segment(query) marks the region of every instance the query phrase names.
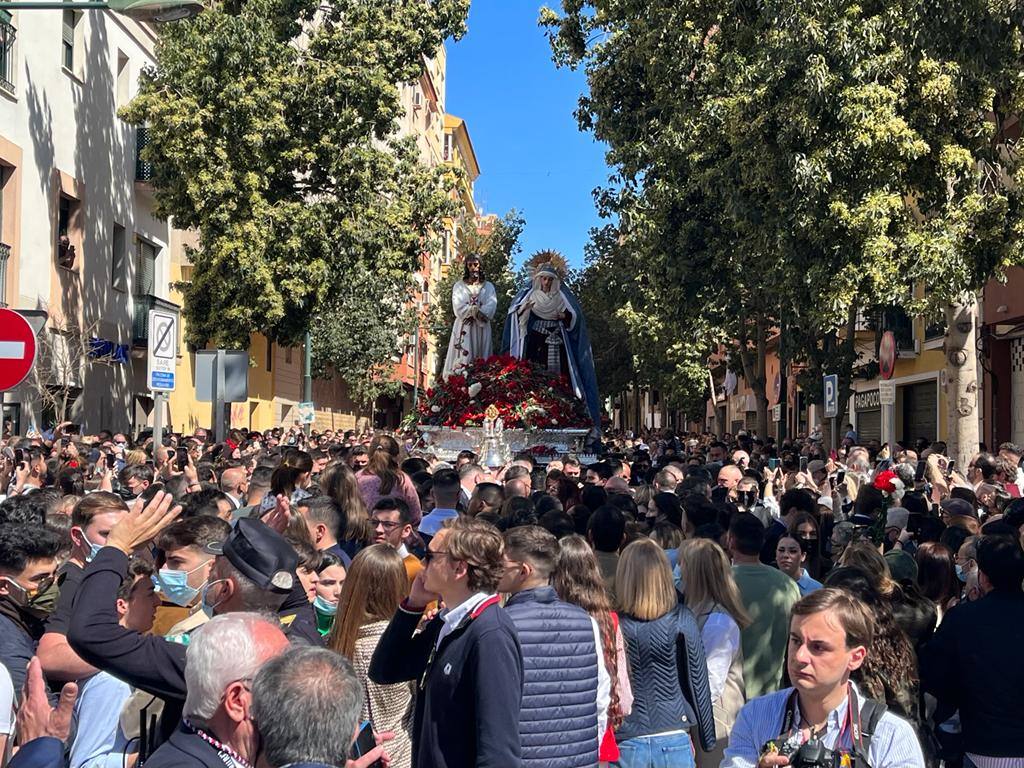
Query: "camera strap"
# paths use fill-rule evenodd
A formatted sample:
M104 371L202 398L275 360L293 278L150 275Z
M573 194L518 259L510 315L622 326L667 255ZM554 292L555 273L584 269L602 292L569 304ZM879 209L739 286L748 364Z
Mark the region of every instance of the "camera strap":
M836 742L836 752L846 752L857 758L858 764L866 768L870 768L868 757L872 736L879 721L887 710L886 704L870 699L865 699L862 706L852 685L848 683L847 711ZM798 700L798 692L794 689L786 703L781 733L789 734L799 727L796 715ZM846 750L844 743L847 731L850 731L850 749Z

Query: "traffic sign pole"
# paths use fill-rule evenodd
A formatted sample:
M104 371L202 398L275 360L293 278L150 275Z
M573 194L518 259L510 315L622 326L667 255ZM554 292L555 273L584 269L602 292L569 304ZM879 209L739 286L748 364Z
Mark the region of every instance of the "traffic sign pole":
M154 404L155 408L154 412L153 441L153 458L155 464L156 458L156 448L162 445L164 425L163 420L166 395L163 391L158 391L153 393Z
M154 406L153 427L153 459L157 449L163 442L165 404L168 396L167 392L174 390L176 383L177 331L178 317L174 312L152 309L149 314L148 358L147 375L148 385L153 395Z

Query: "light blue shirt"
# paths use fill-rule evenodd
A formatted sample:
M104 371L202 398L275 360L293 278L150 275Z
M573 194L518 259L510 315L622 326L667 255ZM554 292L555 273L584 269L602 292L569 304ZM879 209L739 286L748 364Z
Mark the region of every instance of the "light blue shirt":
M787 701L794 689L788 688L751 700L741 710L732 731L721 768L753 768L757 765L763 745L781 736ZM911 725L888 710L880 719L871 738L868 757L871 768L924 768L925 764L919 742ZM826 748L834 750L842 726L846 718L848 699L844 697L841 704L828 715L826 731L820 740ZM862 694L854 687L858 701L863 703ZM799 721L798 706L795 720Z
M429 536L434 536L442 527L445 520L456 518L459 514L457 510L453 509L435 508L429 514L422 518L418 530L423 533Z
M71 768L121 768L124 764L124 752L128 744L119 722L123 706L131 694L130 686L105 672L100 672L79 683L79 695L75 704L75 710L78 720L78 727L75 739L71 747L69 764Z
M805 596L814 591L822 588L822 584L811 577L810 576L805 568L802 573L801 578L796 581L801 597Z

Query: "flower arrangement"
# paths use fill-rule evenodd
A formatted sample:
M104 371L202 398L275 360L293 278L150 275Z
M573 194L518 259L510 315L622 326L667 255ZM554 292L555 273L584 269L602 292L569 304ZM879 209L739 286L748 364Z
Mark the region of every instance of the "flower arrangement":
M428 390L419 407L420 424L456 428L482 426L487 406L494 405L506 428L536 429L587 428L589 419L581 401L575 397L566 378L552 373L529 361L506 355L499 355L475 361L461 374L452 375L433 389Z
M899 502L905 494L905 484L893 470L885 470L877 475L874 479L873 484L875 488L883 493L886 498L892 502Z

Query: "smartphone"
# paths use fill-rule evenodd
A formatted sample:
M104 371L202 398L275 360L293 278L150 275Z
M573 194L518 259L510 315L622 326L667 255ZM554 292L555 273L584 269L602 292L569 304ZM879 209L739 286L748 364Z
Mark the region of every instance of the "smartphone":
M916 466L915 477L915 481L918 482L922 481L924 478L925 471L927 464L927 460L919 460Z
M742 492L744 505L749 511L755 504L756 502L756 490L750 489Z
M65 427L65 433L69 435L76 435L80 434L81 425L75 424L70 424Z
M920 532L921 526L921 515L917 514L911 514L908 518L906 529L909 533L916 534Z
M779 459L773 457L768 459L768 467L771 471L775 471L779 465Z
M14 457L16 466L20 467L25 462L24 451L21 449L14 449Z
M835 477L835 483L836 487L841 487L845 482L846 474L846 470L839 470Z
M947 463L946 472L946 476L949 477L954 473L956 465L956 461L952 459Z
M369 721L364 721L361 725L356 738L352 746L350 755L352 759L357 759L371 751L377 746L372 727ZM371 765L371 768L383 768L383 761L378 760Z
M806 456L800 456L799 468L800 472L806 472L808 464L808 460Z
M183 448L179 448L176 453L176 464L178 472L184 472L188 464L189 458L187 449Z

